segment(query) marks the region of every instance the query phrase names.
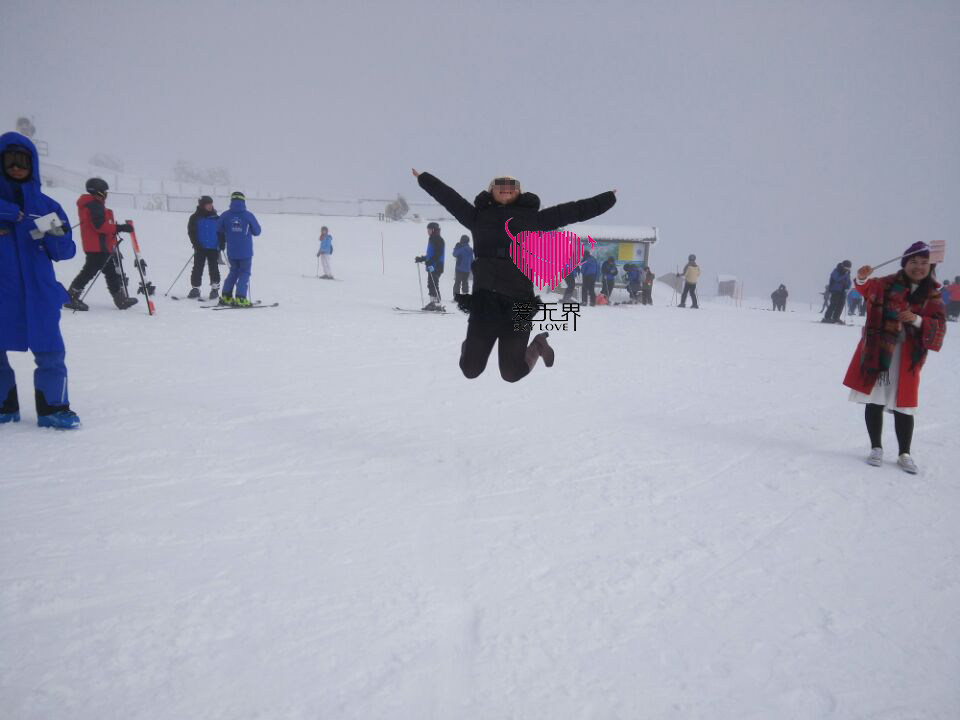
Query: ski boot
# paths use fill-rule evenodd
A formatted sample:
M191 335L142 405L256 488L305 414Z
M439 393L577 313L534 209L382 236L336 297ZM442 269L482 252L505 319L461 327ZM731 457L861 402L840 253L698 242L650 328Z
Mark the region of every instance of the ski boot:
M229 294L225 293L219 296L218 306L232 306L234 303L234 298Z
M423 311L440 311L440 306L435 300L431 299L429 303L422 308Z
M138 299L127 296L121 292L117 292L112 295L116 307L121 310L125 310L138 303Z
M215 300L219 298L219 284L210 285L211 287L208 298L210 300Z
M199 300L201 296L200 287L192 287L187 296L187 299L195 299Z
M233 303L235 307L242 308L247 308L251 306L251 302L248 298L244 297L236 297Z
M51 428L61 430L74 429L80 426L80 420L76 413L68 409L64 409L45 415L38 415L38 427Z
M67 290L70 297L70 301L64 304L62 308L80 311L85 311L89 310L89 306L80 299L81 295L81 291L72 287Z
M20 421L19 404L16 385L8 393L7 397L0 405L0 424L2 424Z

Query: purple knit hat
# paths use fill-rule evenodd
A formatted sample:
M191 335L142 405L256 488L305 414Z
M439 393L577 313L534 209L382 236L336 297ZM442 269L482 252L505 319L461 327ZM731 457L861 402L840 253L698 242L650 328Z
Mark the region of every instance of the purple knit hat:
M905 267L907 262L910 257L919 256L930 257L930 249L928 245L921 241L919 241L912 244L903 254L901 258L901 267Z

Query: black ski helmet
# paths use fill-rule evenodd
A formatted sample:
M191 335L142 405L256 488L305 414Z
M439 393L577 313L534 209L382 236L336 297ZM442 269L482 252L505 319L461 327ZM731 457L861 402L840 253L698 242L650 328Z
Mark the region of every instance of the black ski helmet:
M432 222L428 223L427 228L429 230L433 229L439 231L440 227L438 223L432 221Z
M87 180L86 185L86 192L97 195L105 195L109 189L109 186L107 182L101 178L95 177Z
M688 260L692 262L696 260L696 255L694 254L690 254L688 258Z

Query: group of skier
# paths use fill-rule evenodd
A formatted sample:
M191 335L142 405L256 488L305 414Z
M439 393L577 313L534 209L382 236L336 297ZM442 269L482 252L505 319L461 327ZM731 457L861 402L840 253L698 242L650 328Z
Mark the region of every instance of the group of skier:
M105 181L91 177L77 202L85 263L67 291L58 283L51 263L72 258L77 253L69 221L61 206L41 191L38 150L26 136L7 132L0 141L0 423L20 421L19 402L15 378L5 352L32 350L37 367L34 378L38 425L63 429L78 427L80 418L70 409L63 339L59 328L60 308L87 309L80 296L89 282L102 272L117 308L125 309L137 302L126 293L119 252L120 234L133 231L129 224L117 224L106 202L109 189ZM516 231L549 231L601 215L616 203L616 190L541 210L538 195L523 191L520 182L511 176L497 176L471 203L430 173L412 170L419 184L473 234L474 248L464 234L452 252L457 262L453 296L469 316L459 362L464 377L478 378L497 344L500 376L509 383L521 380L542 360L550 368L556 358L545 331L530 339L531 330L515 330L517 306L536 309L541 302L530 280L511 259L507 220ZM910 474L918 471L910 452L920 376L928 351L941 348L946 328L946 306L960 311L960 277L942 289L936 280L928 246L917 241L903 253L899 272L872 279L873 267L860 267L853 285L866 302L866 326L844 379L852 400L865 405L865 420L871 445L868 463L882 465L882 412L893 412L899 448L898 465ZM211 197L202 196L188 222L188 235L194 250L190 296L199 298L204 265L210 276L209 298L224 304L247 305L254 239L261 231L258 220L246 207L243 193L233 192L229 210L218 216ZM601 294L609 299L617 274L616 261L608 257L601 266L587 250L582 263L566 273L564 301L572 297L576 274L583 278L583 304L595 304L595 280L601 276ZM429 223L427 252L415 259L426 266L430 308L440 306L445 245L438 223ZM826 322L837 322L850 284L850 261L843 261L831 274ZM645 286L654 280L650 269L628 263L624 268L629 296L648 302ZM700 271L692 254L681 274L685 282L679 305L684 308L688 296L697 308L696 285ZM323 226L317 255L324 267L323 278L331 278L332 238ZM220 288L219 254L225 249L231 269ZM784 309L787 293L783 284L773 295L775 308ZM472 294L468 283L471 271L475 282Z

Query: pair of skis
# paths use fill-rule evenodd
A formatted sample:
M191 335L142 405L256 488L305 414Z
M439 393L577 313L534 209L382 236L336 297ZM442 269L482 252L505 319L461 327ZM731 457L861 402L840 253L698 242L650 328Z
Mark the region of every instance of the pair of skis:
M140 278L140 292L143 293L148 310L149 315L153 316L156 312L155 306L150 296L151 289L149 284L146 280L144 270L145 264L142 259L133 221L129 219L125 221L131 228L129 234L135 258L135 262Z

